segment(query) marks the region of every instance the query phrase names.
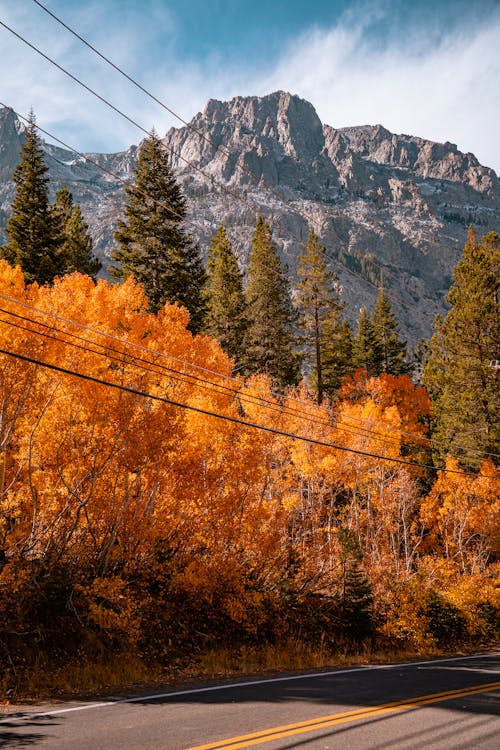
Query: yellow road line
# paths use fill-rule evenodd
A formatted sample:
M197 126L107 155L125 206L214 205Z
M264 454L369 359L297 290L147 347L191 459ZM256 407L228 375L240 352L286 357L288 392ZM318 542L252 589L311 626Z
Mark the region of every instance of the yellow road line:
M194 747L189 750L236 750L294 735L317 730L348 722L370 718L397 711L403 711L438 702L494 690L500 687L500 681L467 688L426 695L407 700L388 703L325 716L314 719L281 726L262 731L230 738Z

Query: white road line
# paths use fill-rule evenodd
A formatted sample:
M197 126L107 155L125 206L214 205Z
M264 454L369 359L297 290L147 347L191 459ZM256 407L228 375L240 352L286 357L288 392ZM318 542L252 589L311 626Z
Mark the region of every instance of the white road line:
M435 664L486 658L495 658L500 657L500 652L486 654L417 661L391 664L373 665L321 672L252 680L238 683L227 683L220 685L148 695L83 705L69 708L52 710L40 713L25 713L21 715L13 714L10 718L0 719L0 725L17 721L29 720L73 712L133 703L137 703L211 692L244 687L305 679L310 679L375 670L394 669L424 665L429 666Z

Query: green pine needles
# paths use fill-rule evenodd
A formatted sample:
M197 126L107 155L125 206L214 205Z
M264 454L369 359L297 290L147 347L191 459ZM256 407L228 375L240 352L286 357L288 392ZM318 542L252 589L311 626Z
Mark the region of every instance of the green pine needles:
M150 304L151 311L158 311L166 302L183 304L190 312L190 330L195 333L201 329L205 312L205 304L202 290L206 279L199 249L185 230L186 202L170 166L168 154L154 131L140 146L136 165L134 182L126 187L127 202L124 212L124 220L119 221L115 237L119 246L113 251L113 258L116 264L112 269L113 277L123 279L132 275L143 285Z
M245 296L247 306L248 324L244 339L246 363L245 369L246 373L267 373L280 388L297 383L299 378L299 357L296 351L293 327L294 317L285 271L281 263L276 246L272 239L272 232L269 224L259 217L254 231L247 273L248 277Z
M11 264L20 266L27 282L50 283L64 272L65 261L62 249L64 239L60 223L50 209L48 189L49 178L41 143L37 133L35 116L31 111L25 133L25 141L21 148L21 159L12 176L17 190L12 205L12 214L7 223L7 232L8 242L0 251L1 256Z

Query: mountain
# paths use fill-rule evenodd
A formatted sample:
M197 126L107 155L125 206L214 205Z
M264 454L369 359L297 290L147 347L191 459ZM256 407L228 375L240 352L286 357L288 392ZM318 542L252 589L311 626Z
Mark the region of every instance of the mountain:
M224 224L244 266L258 212L270 219L293 281L298 253L311 225L320 236L339 275L351 320L356 319L360 304L372 305L381 274L405 334L414 342L430 333L435 314L444 311L444 297L451 282L451 275L466 240L467 226L471 223L479 236L500 228L500 182L494 171L479 164L473 154L462 154L453 143L440 144L410 135L395 135L380 125L339 128L322 124L312 104L282 91L262 97L237 97L228 102L210 100L186 127L169 129L163 141L188 199L191 231L204 249L219 222ZM113 241L114 224L123 204L123 182L130 178L138 147L116 154L85 154L93 163L62 148L46 143L44 147L53 191L66 184L80 204L92 231L98 255L108 263ZM23 129L12 111L0 109L0 230L5 226L13 193L11 175L18 158Z

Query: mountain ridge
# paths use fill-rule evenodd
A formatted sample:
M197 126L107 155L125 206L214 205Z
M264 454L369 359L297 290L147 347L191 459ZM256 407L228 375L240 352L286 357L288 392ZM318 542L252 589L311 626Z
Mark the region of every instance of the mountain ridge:
M278 91L263 97L235 97L227 102L210 99L202 112L197 113L187 126L169 129L163 139L176 175L186 194L193 236L205 249L218 223L224 223L241 263L245 267L256 217L259 213L272 221L275 236L293 278L300 246L312 225L323 241L339 275L351 320L355 319L361 304L372 305L381 273L404 332L413 341L429 334L435 314L445 310L444 297L466 238L467 224L472 224L479 235L500 227L500 181L492 169L480 165L474 154L464 154L452 143L439 144L416 136L394 134L379 124L336 128L322 123L311 103L286 92ZM107 170L119 176L119 180L61 147L44 144L53 189L66 185L73 192L91 228L98 255L109 262L115 222L123 207L123 180L130 179L138 146L113 154L86 155ZM5 225L14 188L9 178L17 160L23 131L11 110L0 110L0 229ZM239 193L241 200L233 198L229 191Z

